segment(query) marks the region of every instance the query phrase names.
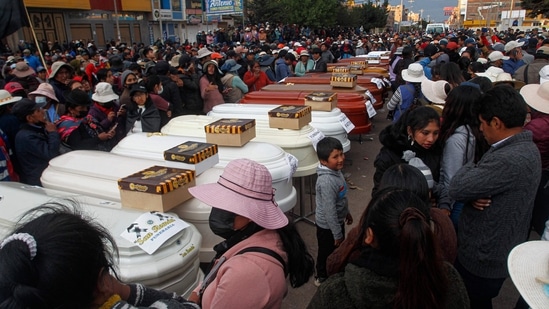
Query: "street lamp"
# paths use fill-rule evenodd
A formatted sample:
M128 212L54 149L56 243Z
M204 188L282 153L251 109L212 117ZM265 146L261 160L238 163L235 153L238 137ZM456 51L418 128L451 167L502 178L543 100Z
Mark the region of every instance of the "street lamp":
M401 24L403 20L403 12L404 14L403 5L403 0L401 0L400 5L400 20L398 30L399 34L401 31Z

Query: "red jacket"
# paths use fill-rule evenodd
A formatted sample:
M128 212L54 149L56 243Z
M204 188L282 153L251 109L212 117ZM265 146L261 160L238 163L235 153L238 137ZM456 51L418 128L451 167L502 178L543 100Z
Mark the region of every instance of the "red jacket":
M244 83L248 86L249 90L249 92L256 91L260 90L261 89L265 86L273 83L263 71L260 71L259 75L257 78L252 71L247 71L244 75L244 80L243 78Z

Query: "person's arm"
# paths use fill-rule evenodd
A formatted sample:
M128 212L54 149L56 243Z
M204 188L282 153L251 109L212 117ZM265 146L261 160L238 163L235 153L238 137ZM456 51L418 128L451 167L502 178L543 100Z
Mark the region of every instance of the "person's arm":
M209 82L205 77L202 77L200 80L200 91L202 99L206 99L208 95L207 92L208 92Z
M508 158L491 154L492 149L487 152L479 164L469 163L460 168L451 180L449 188L449 194L451 198L457 201L469 201L486 198L495 195L510 189L508 188L513 184L509 180L518 178L518 175L512 175L516 170L510 170L509 166L513 166L513 162L507 162ZM519 160L518 157L513 159Z
M235 75L232 80L232 87L240 89L243 93L247 93L249 89L247 85L237 76Z
M244 74L244 78L243 80L246 85L250 88L254 88L253 87L259 76L255 76L254 72L248 71Z
M440 177L441 180L438 187L439 189L439 202L438 207L442 209L451 210L452 201L448 195L448 190L450 183L450 181L457 172L464 164L464 158L469 154L465 154L468 142L467 137L460 133L455 133L446 141L441 162ZM474 145L470 145L470 147L474 147Z
M398 87L396 91L393 94L390 100L387 105L387 110L391 111L395 110L397 106L401 103L402 99L401 91L401 87Z

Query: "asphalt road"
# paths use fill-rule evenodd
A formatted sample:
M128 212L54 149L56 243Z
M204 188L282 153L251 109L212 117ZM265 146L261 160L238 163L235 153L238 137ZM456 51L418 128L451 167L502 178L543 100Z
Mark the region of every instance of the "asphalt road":
M358 136L349 136L352 141L351 149L346 155L347 162L343 172L347 173L351 173L350 180L359 188L348 191L348 198L351 212L354 219L354 225L358 224L360 216L370 200L370 195L373 184L373 172L374 174L373 162L380 148L380 144L378 138L378 133L391 122L385 119L385 111L381 109L372 121L373 127L369 135L363 135L361 144ZM289 308L301 309L306 307L316 290L312 278L308 283L303 286L296 289L289 287L288 294L284 300L282 308ZM513 308L519 296L511 280L507 278L499 295L493 302L495 309L500 309ZM299 231L307 244L312 255L316 258L317 247L314 226L306 220L300 220L296 224ZM314 208L310 203L309 195L307 193L304 207L305 215L310 213ZM303 216L314 222L314 215ZM299 205L293 210L299 214ZM532 234L532 238L537 237Z

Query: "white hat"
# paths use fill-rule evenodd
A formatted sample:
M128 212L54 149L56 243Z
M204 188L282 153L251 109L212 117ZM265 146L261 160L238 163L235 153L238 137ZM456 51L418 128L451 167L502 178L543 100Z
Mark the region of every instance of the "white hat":
M549 65L545 65L539 72L540 79L539 83L542 84L549 81Z
M474 73L478 76L481 76L489 78L492 81L490 82L494 82L497 80L497 76L505 71L499 67L491 66L484 72L482 72Z
M413 63L408 66L408 69L402 70L402 77L405 81L419 83L426 79L422 65L418 63Z
M523 81L519 81L512 78L511 74L506 72L503 72L498 75L495 82L493 82L494 86L496 86L500 84L509 84L513 86L516 90L520 90L525 84Z
M357 48L359 48L363 46L363 42L361 41L360 40L357 44Z
M531 241L523 243L517 246L510 252L507 263L511 279L519 292L524 299L532 309L536 309L549 308L549 296L545 295L544 290L544 284L537 279L549 280L549 241L537 241Z
M299 55L301 58L301 56L305 56L310 57L310 55L307 50L302 50Z
M523 97L527 104L536 110L549 115L549 83L544 83L542 84L530 84L526 85L521 88L520 93Z
M107 103L118 99L120 97L119 96L115 94L112 88L112 85L106 82L101 82L97 84L95 88L95 92L92 96L92 100L96 102L103 103Z
M212 54L212 51L211 51L205 47L204 47L200 49L199 49L197 54L197 58L200 59L204 57L208 56Z
M421 83L421 91L426 98L431 102L437 104L444 104L447 97L446 89L447 81L443 80L436 81L432 81L425 78Z
M520 42L517 40L513 40L515 41L511 41L505 44L504 48L505 52L509 52L511 50L515 48L523 46L525 42Z
M7 104L14 103L22 99L22 97L20 96L12 97L11 93L9 91L2 89L0 91L0 106L6 105Z
M485 58L479 57L477 60L477 62L484 64L487 64L488 62L489 61Z
M488 60L489 58L490 62L494 62L498 60L508 60L509 58L508 56L504 56L502 52L498 51L492 51L488 56Z

